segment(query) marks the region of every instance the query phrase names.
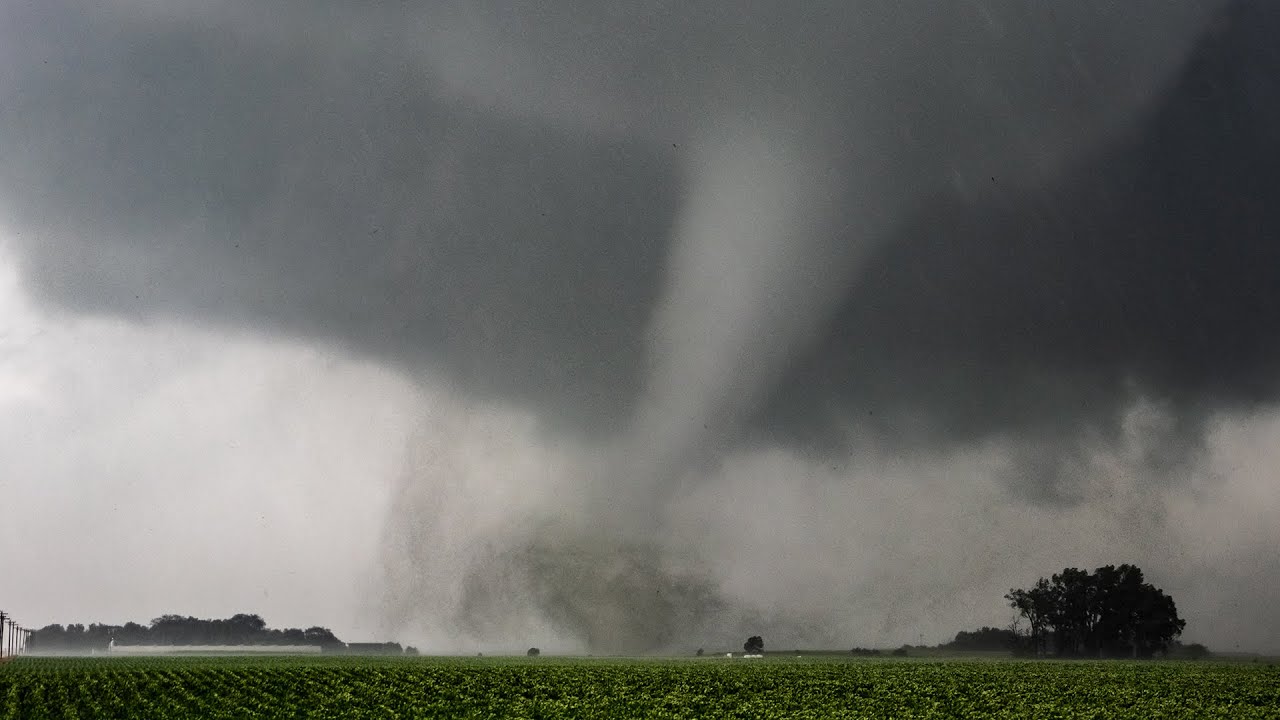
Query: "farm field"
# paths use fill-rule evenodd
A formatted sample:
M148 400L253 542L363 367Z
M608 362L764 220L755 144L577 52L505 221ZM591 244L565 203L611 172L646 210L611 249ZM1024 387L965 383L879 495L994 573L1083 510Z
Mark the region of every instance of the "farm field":
M656 718L733 717L959 717L1280 718L1280 671L1269 663L1223 662L1123 662L881 659L773 657L751 661L725 659L453 658L296 657L22 658L0 666L0 719L83 718L181 718L652 717Z

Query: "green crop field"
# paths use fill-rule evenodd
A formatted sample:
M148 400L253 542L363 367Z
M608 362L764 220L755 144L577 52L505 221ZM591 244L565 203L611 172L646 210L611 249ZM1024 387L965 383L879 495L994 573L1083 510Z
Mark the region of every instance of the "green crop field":
M190 657L146 658L22 658L0 666L0 719L81 718L173 718L656 717L804 717L963 717L1280 718L1280 671L1268 663L1190 662L1023 662L988 660L868 660L829 657L732 660L721 658L653 660L526 658Z

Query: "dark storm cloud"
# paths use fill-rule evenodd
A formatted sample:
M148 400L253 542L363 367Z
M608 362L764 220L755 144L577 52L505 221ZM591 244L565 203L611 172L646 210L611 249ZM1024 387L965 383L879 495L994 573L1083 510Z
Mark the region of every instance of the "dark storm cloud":
M4 206L31 269L33 290L78 309L137 317L171 314L333 340L403 365L441 364L470 390L532 404L581 428L623 412L637 387L643 329L680 182L663 158L641 144L502 119L435 95L424 77L387 48L355 52L339 43L330 48L287 42L265 46L197 25L105 25L93 14L54 11L54 3L7 28L7 100L3 106Z
M1280 31L1280 10L1267 3L1241 3L1202 41L1175 85L1135 132L1083 162L1061 180L1039 190L1001 189L1002 177L975 178L988 202L969 204L962 193L929 202L864 269L821 345L796 365L759 422L761 432L780 432L803 444L839 443L839 427L852 421L875 427L886 437L968 442L1000 433L1041 440L1048 457L1037 493L1058 494L1055 458L1070 464L1075 443L1116 435L1124 413L1137 397L1163 404L1174 413L1169 462L1195 445L1211 412L1250 409L1277 399L1280 350L1280 120L1280 52L1270 38Z
M369 12L345 35L317 20L253 19L275 42L263 44L209 20L181 23L154 9L133 23L49 3L11 8L6 41L4 202L39 292L74 307L136 316L177 313L331 339L401 363L442 365L468 388L534 405L549 419L583 429L625 417L639 390L644 340L683 178L677 163L680 150L485 113L437 88L386 28L395 12ZM1047 189L1002 188L1003 177L964 177L991 187L925 204L856 277L824 340L773 391L761 432L793 442L824 442L852 419L903 434L894 424L913 416L935 437L965 439L1018 428L1110 422L1135 391L1153 394L1190 413L1269 397L1275 307L1273 177L1275 52L1265 38L1277 11L1245 2L1207 39L1178 87L1138 134ZM615 48L600 30L584 52L651 69L638 75L665 87L677 82L652 57L656 39L673 36L659 15L650 30ZM801 18L758 45L757 61L775 64L730 76L766 75L782 85L806 56L791 51L813 19ZM894 94L902 104L962 91L936 62L906 71L915 89ZM551 16L539 17L549 26L532 47L566 73L573 67ZM963 126L906 145L908 156L930 154L976 130ZM745 44L758 22L714 37ZM529 30L508 18L493 31L501 34ZM1088 82L1119 87L1122 79L1097 73Z

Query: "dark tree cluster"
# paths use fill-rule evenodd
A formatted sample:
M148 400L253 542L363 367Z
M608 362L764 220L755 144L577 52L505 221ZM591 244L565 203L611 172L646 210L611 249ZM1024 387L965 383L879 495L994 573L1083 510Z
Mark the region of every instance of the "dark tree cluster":
M112 641L117 645L318 645L328 651L346 647L329 629L321 627L278 629L270 629L259 615L241 613L227 619L202 619L169 614L153 619L147 627L132 621L123 625L92 624L50 625L33 632L28 647L35 652L85 652L106 650Z
M971 652L978 651L1007 651L1019 649L1020 636L1013 629L986 627L973 631L960 631L951 642L945 644L941 647L948 650Z
M1144 581L1142 571L1136 566L1125 564L1118 567L1107 565L1091 573L1070 567L1048 579L1040 578L1031 589L1013 589L1004 597L1028 624L1027 650L1037 655L1052 653L1061 656L1124 657L1150 657L1158 653L1166 655L1186 624L1178 617L1174 601L1161 590Z
M763 654L764 648L764 643L761 636L750 636L743 645L744 652L747 654Z

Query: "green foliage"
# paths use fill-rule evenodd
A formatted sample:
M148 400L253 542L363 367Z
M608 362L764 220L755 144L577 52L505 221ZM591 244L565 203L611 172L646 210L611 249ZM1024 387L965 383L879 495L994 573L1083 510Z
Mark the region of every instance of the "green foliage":
M542 658L393 658L308 656L304 657L113 658L23 658L0 666L0 720L56 718L196 718L641 717L664 718L719 717L1118 717L1273 718L1280 703L1280 679L1275 668L1264 664L1207 662L999 662L873 661L851 658L778 658L745 662L725 659L643 660Z

